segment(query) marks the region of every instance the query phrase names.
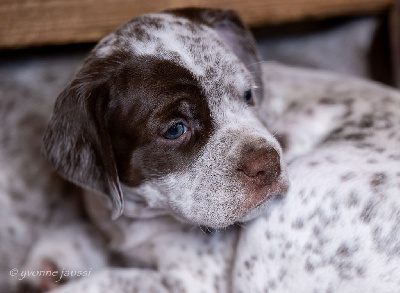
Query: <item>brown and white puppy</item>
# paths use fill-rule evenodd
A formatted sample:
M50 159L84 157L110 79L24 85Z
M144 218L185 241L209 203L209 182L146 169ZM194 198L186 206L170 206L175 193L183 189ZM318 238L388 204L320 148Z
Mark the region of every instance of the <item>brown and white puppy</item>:
M191 292L231 292L229 275L234 259L237 231L233 228L220 234L206 235L197 226L225 228L237 222L248 221L263 213L271 199L285 194L288 188L288 180L280 146L275 138L263 125L257 116L257 109L263 97L259 61L253 37L234 12L203 9L187 9L139 16L103 39L93 50L74 79L59 96L43 142L43 154L59 173L67 179L105 197L107 202L88 191L85 199L88 212L110 241L110 248L122 254L129 268L138 263L153 270L124 269L118 270L108 269L59 289L68 292L96 292L104 288L111 288L115 292L129 289L141 292L176 292L181 289ZM71 256L71 262L59 262L53 245L49 242L36 249L39 253L31 257L30 268L44 258L51 259L59 268L88 270L90 265L75 264ZM83 255L88 248L75 251ZM88 237L76 232L76 237ZM69 242L70 235L63 240Z
M107 251L100 252L88 237L97 231L81 229L79 222L68 231L60 227L55 238L50 235L37 246L29 258L31 267L46 258L65 270L91 271L92 275L58 288L57 292L230 292L399 292L399 242L400 138L396 130L400 125L400 97L398 92L375 84L320 72L288 68L264 63L260 71L251 35L233 13L213 10L183 10L139 17L106 38L95 48L74 80L60 96L45 139L44 153L60 173L70 180L110 199L109 207L95 195L87 193L86 202L89 213L110 241L108 248L122 254L126 268L112 268L105 258ZM287 180L281 151L276 141L257 119L256 111L260 112L269 130L277 131L286 141L285 155L292 185L286 196L243 229L231 227L220 233L207 234L192 228L201 225L218 228L250 219L262 213L270 198L287 192ZM110 210L114 218L123 213L116 221L110 221Z
M44 154L61 175L69 180L110 198L114 218L130 212L124 209L124 201L129 208L133 202L150 211L165 212L186 223L218 228L226 227L238 221L250 220L264 211L269 200L286 192L288 184L280 146L275 138L265 128L257 117L255 109L260 102L261 92L259 62L253 38L247 29L233 12L214 10L187 9L141 16L131 21L101 41L86 60L83 67L69 86L59 96L44 142Z

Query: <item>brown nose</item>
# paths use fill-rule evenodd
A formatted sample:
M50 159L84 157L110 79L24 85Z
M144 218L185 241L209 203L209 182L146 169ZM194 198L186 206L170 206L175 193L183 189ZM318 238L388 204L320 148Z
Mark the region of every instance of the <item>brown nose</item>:
M275 149L271 148L262 148L264 149L255 150L248 153L244 156L239 166L238 170L244 173L243 179L246 181L250 181L257 185L261 186L265 186L271 183L279 176L281 171L280 164L280 157L278 153Z

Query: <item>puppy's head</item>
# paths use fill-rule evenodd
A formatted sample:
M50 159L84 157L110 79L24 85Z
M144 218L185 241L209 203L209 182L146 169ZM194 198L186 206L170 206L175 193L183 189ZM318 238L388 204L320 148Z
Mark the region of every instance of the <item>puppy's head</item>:
M105 38L94 49L73 81L59 96L44 141L43 152L51 164L67 179L104 195L111 200L114 219L123 212L123 198L140 198L151 208L163 209L182 221L219 228L255 217L264 209L269 199L287 192L287 182L281 150L276 140L263 126L256 116L256 108L262 96L259 63L254 41L249 31L232 11L185 9L138 17Z

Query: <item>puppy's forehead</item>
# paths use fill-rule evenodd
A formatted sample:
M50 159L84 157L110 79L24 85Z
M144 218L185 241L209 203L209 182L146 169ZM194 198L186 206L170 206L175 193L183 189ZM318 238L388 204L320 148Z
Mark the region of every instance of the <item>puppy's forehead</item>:
M117 50L127 50L135 56L150 56L171 61L184 67L190 71L196 79L200 81L207 95L211 93L215 96L223 96L231 93L236 89L242 91L251 86L252 79L245 66L220 39L217 32L207 25L181 17L166 13L144 15L136 18L102 40L96 48L96 57L103 58L110 56Z

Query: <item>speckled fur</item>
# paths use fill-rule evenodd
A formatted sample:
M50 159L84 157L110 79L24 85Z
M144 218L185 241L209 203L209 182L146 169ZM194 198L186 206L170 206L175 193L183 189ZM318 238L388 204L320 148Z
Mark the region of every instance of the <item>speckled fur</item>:
M63 250L63 254L67 257L76 252L75 248L64 246L62 239L56 248L53 236L57 234L59 230L81 230L81 210L79 206L79 199L82 195L79 189L65 181L56 174L41 155L41 138L46 128L57 92L66 85L62 82L73 76L77 62L71 59L67 60L52 60L55 64L51 62L43 69L34 62L22 65L18 64L11 68L4 64L0 69L1 80L0 93L0 235L0 292L15 292L15 288L23 286L22 281L10 276L10 270L15 268L21 271L26 269L37 270L41 268L44 255L50 255L57 265L63 256L53 250ZM90 242L95 238L86 231L83 242ZM34 284L38 284L38 279L29 281ZM41 250L45 250L45 254L36 252ZM62 238L68 235L61 232ZM45 242L43 235L49 237ZM39 59L37 63L42 64ZM84 268L88 265L86 261Z
M242 231L237 250L236 265L234 270L235 292L398 292L400 288L400 163L399 159L400 141L398 130L400 126L400 96L398 92L380 85L323 72L297 69L266 63L263 68L265 85L269 92L269 98L263 106L267 124L286 140L286 151L292 187L285 198L274 203L265 216L258 219Z
M260 116L269 128L254 130L250 123L255 121L250 112L235 121L235 102L228 99L217 100L227 109L224 114L213 112L219 119L220 132L211 139L217 140L226 135L224 125L231 126L244 125L242 131L261 134L272 143L274 132L285 144L285 154L292 186L287 196L272 203L264 215L242 227L233 226L220 231L201 231L193 224L202 222L197 219L183 223L169 216L170 212L165 210L159 191L148 184L134 190L122 185L126 201L124 216L113 222L109 220L110 214L98 197L88 193L85 197L88 209L95 223L110 239L109 249L122 254L126 268L106 268L99 270L104 264L104 255L92 241L85 241L94 230L87 231L79 221L65 229L60 227L46 238L38 242L38 247L33 250L26 267L32 269L45 258L62 261L56 265L63 267L88 269L93 263L96 267L90 277L70 282L54 291L59 293L80 292L208 292L212 293L251 292L399 292L400 243L399 234L400 209L398 199L400 192L400 138L396 130L400 123L400 94L382 86L330 74L265 64L263 68L264 98L259 106ZM114 49L130 47L129 37L131 27L141 42L136 48L139 53L160 52L188 67L196 74L205 76L203 83L207 85L207 77L219 78L224 85L234 82L238 89L250 78L242 65L234 77L223 75L211 67L207 68L197 58L207 57L209 50L213 59L215 49L223 60L227 56L218 41L212 49L188 37L199 29L186 23L184 30L185 42L195 42L193 54L184 51L173 41L162 50L169 35L160 34L158 41L150 42L151 32L169 28L170 15L142 26L125 26L102 41L96 49L99 58L112 54ZM68 248L79 236L82 247L60 259L53 237ZM187 180L193 180L196 169L203 170L210 165L200 160L188 174L180 174ZM234 146L233 139L221 145L216 141L209 144L207 151L218 151L221 147ZM207 89L209 94L229 96L210 85ZM222 177L198 185L205 189L215 185ZM170 200L179 201L178 195L188 191L177 189ZM177 178L165 178L162 185L176 184ZM222 204L213 211L222 211ZM217 36L211 31L207 31L213 37ZM178 18L177 24L185 22ZM128 36L116 39L117 35ZM172 36L178 35L171 29ZM180 54L171 54L175 50Z

